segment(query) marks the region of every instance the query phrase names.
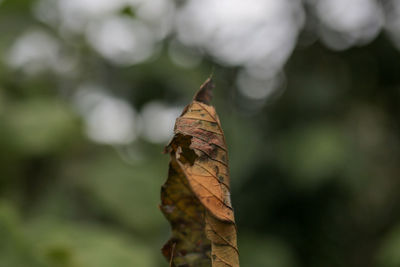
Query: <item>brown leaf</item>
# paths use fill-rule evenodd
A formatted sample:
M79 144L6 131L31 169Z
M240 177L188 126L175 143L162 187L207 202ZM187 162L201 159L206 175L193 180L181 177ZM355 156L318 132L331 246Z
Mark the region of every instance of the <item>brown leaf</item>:
M236 227L230 198L228 159L225 138L217 115L214 107L210 105L213 83L209 78L200 88L193 100L183 111L182 115L177 118L174 131L174 136L166 148L166 152L170 153L171 161L170 161L168 178L161 191L161 203L160 208L172 226L172 237L163 247L162 252L172 266L199 267L205 266L222 267L238 267L239 263L236 236Z

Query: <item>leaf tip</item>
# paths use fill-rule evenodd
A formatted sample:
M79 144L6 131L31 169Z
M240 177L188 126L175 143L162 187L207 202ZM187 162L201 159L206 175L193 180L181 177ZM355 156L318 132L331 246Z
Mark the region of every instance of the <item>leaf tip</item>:
M194 99L195 100L203 103L209 105L211 101L212 97L212 89L215 87L212 78L212 76L210 76L200 87L199 91L195 94Z

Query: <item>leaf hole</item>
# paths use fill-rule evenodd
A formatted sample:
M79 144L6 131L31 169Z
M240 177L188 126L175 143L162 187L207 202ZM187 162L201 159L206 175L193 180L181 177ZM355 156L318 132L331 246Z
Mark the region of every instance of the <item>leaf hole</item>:
M191 166L193 165L195 161L198 156L194 151L194 150L190 148L192 136L188 135L185 135L178 133L175 138L178 146L181 150L178 160L182 163L184 164L188 164Z

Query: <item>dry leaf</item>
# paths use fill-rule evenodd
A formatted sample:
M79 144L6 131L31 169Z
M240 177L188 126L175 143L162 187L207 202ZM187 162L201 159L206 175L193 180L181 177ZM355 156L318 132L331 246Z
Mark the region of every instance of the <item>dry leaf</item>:
M208 79L200 88L194 99L183 111L180 117L176 121L173 138L166 148L171 157L168 178L162 188L161 195L162 204L160 208L172 226L172 238L164 245L162 252L173 267L199 267L203 266L224 267L238 267L239 263L236 236L236 227L230 197L228 161L226 143L219 119L214 108L210 103L212 96L211 90L213 86L211 79Z

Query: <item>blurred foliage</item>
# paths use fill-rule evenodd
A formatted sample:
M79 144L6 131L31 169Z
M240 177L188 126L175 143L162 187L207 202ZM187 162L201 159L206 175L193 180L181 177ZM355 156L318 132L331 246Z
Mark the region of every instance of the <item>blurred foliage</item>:
M400 55L385 33L381 33L373 42L339 52L328 49L318 41L296 47L285 66L284 84L266 99L256 100L243 97L235 83L240 68L219 65L214 59L204 55L200 64L184 68L170 59L169 37L159 43L156 52L145 62L126 66L110 63L81 36L55 29L33 16L34 1L18 0L2 0L0 4L0 179L0 267L92 267L168 266L160 254L161 245L168 239L170 228L158 208L160 187L167 177L168 157L161 153L164 143L152 143L139 131L149 123L140 118L145 105L157 100L168 106L181 108L189 102L194 92L214 68L216 88L214 102L224 129L230 153L232 193L238 228L238 241L242 266L306 267L333 266L373 266L392 267L400 265L400 164ZM104 93L124 100L135 111L137 128L130 143L122 144L98 143L88 136L86 116L76 104L78 87L86 83L101 85ZM10 65L7 60L16 41L28 29L40 30L48 35L50 40L61 43L59 64L41 59L19 66ZM122 15L136 17L135 10L122 9Z

